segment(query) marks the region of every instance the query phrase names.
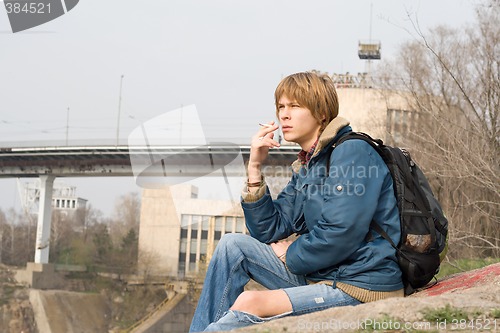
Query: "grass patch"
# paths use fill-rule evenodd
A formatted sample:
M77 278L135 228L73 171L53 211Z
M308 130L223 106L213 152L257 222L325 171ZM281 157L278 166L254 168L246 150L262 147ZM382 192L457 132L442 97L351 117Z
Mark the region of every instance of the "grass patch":
M448 262L444 262L441 264L440 271L436 277L439 279L453 274L472 270L480 268L496 263L500 262L500 258L483 258L479 259L460 259Z
M421 312L425 321L431 323L432 327L440 328L440 332L443 329L451 329L453 331L458 330L470 332L477 330L483 331L497 330L497 319L500 318L500 309L497 308L489 310L479 309L469 311L451 306L449 304L444 307L436 309L427 308Z
M453 321L467 320L469 316L468 312L464 311L464 310L453 307L448 304L444 308L432 309L426 309L422 312L425 320L432 323L439 322L447 322L449 323Z

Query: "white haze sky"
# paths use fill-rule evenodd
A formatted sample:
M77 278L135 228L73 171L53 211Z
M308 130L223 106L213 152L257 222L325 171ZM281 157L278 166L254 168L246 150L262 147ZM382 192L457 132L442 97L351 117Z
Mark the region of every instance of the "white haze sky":
M66 134L70 145L85 141L92 144L116 142L120 83L123 74L119 141L126 144L128 134L141 123L181 106L195 104L207 141L247 142L257 128L257 123L274 120L273 91L282 77L295 72L315 69L332 73L356 73L365 71L365 63L357 58L358 41L372 39L382 42L382 61L396 58L400 44L412 39L413 28L408 16L418 23L423 33L440 24L457 27L473 22L475 0L353 0L349 1L329 0L255 0L251 1L207 0L142 0L81 0L77 6L65 15L45 24L20 33L12 34L5 9L0 6L0 146L24 145L65 144ZM107 215L111 214L116 197L140 189L131 178L64 178L65 183L76 185L78 194ZM0 209L21 208L15 179L0 179ZM217 198L217 193L206 193L207 197Z

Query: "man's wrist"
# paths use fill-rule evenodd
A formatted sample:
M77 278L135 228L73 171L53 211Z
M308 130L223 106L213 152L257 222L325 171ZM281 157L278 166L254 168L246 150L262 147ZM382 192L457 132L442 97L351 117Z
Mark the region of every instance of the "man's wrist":
M264 178L261 174L258 180L255 180L256 177L251 179L250 177L248 178L246 183L247 187L261 187L264 183Z
M249 171L252 170L260 171L262 164L261 162L253 161L249 161L248 164L248 169Z
M263 179L261 171L261 164L256 162L249 162L247 170L248 179L247 177L247 183L254 183L262 181Z

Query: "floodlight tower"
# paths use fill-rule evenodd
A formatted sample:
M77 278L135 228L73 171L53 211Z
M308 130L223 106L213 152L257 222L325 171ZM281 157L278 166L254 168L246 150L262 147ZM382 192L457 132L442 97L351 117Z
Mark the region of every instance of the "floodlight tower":
M359 41L358 46L358 55L361 60L366 60L365 67L365 72L367 77L370 82L371 80L371 64L373 60L381 60L381 55L380 48L381 50L381 45L380 41L372 40L372 14L373 4L371 4L370 15L370 20L369 41Z

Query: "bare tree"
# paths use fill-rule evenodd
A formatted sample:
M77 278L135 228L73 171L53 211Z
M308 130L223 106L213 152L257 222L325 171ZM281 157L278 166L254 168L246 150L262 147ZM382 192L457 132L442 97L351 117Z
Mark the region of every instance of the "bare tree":
M10 265L22 266L26 264L27 261L33 260L34 252L34 247L28 247L27 244L34 244L35 232L23 215L10 208L5 215L1 210L0 213L0 244L1 262Z
M73 239L80 236L74 228L76 223L74 222L75 214L69 211L57 210L53 210L52 215L50 241L50 261L53 262L69 264L71 263L71 256L72 248L71 243Z
M419 38L404 45L397 60L381 69L378 83L391 92L398 91L406 98L410 109L416 114L404 135L404 144L411 147L429 178L435 191L443 204L450 222L451 256L500 256L500 178L499 174L500 136L499 116L500 108L500 2L491 0L477 7L477 19L475 24L460 30L437 26L428 36L420 31L418 25L414 26Z
M161 256L157 252L153 251L143 250L138 253L138 260L137 262L138 270L137 274L142 277L145 284L149 283L152 275L154 275L154 270L155 268L161 260Z
M132 229L138 234L139 229L140 213L141 204L138 193L134 192L129 193L121 196L117 201L115 205L114 215L110 227L114 242L118 244L125 235Z
M78 211L79 219L84 221L83 222L83 238L85 242L87 241L89 230L92 226L99 224L102 222L103 216L102 212L100 210L93 208L91 204L87 204L85 208L81 210Z

